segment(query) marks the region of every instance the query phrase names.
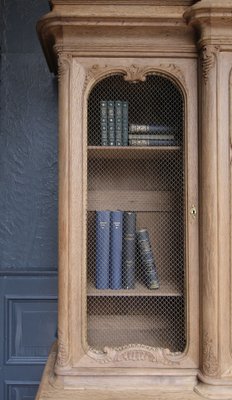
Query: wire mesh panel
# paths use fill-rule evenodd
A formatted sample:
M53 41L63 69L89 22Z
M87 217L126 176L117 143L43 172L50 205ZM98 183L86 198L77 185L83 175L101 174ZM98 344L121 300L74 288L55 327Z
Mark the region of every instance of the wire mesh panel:
M186 343L185 314L185 251L184 156L184 104L182 92L172 80L159 74L148 75L146 81L137 83L125 81L122 75L113 75L96 84L89 96L88 107L88 191L87 274L88 278L87 297L87 334L89 346L102 351L105 346L115 347L136 344L168 348L172 351L184 351Z

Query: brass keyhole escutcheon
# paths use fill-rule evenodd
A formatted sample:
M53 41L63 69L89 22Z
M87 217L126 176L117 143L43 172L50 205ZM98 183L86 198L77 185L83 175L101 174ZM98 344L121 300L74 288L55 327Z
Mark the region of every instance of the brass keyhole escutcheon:
M190 214L194 217L196 216L197 212L196 207L194 206L192 206L190 210Z

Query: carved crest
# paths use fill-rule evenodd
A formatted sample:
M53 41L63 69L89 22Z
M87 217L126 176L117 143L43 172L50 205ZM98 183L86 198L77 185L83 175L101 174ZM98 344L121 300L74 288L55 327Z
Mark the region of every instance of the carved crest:
M206 375L210 376L214 376L217 374L219 365L218 366L218 361L213 351L212 338L211 340L208 333L206 333L204 334L203 343L203 370Z
M219 50L219 46L211 45L206 45L208 46L203 46L201 50L201 56L200 58L202 66L202 72L205 83L207 82L210 70L212 69L215 63L216 57Z
M125 69L125 73L124 78L126 81L138 82L139 81L145 81L146 79L146 75L145 70L146 72L146 66L145 68L143 67L137 66L133 64L129 67Z
M159 348L155 348L144 345L137 345L133 344L117 348L113 348L105 347L103 352L90 349L87 355L92 358L96 361L100 363L106 363L128 361L137 362L146 361L163 365L168 365L170 366L179 364L179 362L173 359L173 356L180 353L172 353L169 349Z

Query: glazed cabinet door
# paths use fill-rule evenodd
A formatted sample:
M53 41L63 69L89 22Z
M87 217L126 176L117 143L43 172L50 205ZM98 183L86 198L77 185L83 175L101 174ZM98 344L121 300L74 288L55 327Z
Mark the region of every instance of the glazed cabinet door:
M140 60L120 59L106 59L97 64L91 59L75 59L71 61L70 82L75 82L70 89L70 166L70 176L71 250L70 254L72 275L70 286L72 292L70 338L72 362L75 367L97 368L105 374L105 368L135 367L138 371L146 366L153 369L168 368L198 368L198 192L197 177L197 72L196 61L192 59L148 59Z

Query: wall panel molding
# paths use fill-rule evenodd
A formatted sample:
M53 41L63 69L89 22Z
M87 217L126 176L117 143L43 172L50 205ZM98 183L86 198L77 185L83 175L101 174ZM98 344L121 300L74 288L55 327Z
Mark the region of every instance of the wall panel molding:
M5 394L4 396L4 400L34 400L36 394L38 389L39 382L29 381L22 382L16 381L5 381L5 385L4 390Z
M5 295L5 336L6 340L5 353L5 363L13 365L41 364L45 364L50 348L51 344L50 340L53 335L55 340L57 313L57 296L9 296Z

